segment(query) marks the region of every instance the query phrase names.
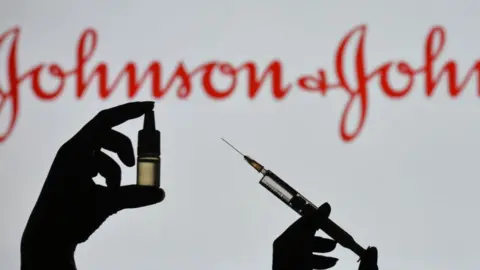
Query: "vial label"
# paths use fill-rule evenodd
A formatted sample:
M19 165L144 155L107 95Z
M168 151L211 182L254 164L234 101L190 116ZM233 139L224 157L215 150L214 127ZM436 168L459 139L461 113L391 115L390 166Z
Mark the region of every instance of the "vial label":
M289 201L293 198L293 195L291 194L273 179L267 176L264 176L261 180L260 182L264 184L267 188L279 196L284 200L288 202Z

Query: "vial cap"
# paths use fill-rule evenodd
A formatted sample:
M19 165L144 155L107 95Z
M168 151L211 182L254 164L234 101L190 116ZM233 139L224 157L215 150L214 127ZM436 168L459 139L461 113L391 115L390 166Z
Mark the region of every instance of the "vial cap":
M147 155L145 154L154 155L160 155L160 132L155 129L155 121L154 110L147 112L144 116L144 120L143 129L138 132L138 145L137 147L138 155Z

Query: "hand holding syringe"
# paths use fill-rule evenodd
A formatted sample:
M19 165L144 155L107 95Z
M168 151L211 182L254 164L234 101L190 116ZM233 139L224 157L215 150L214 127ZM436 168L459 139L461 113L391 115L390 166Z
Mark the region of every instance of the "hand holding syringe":
M232 145L224 139L222 138L223 141L244 157L245 161L255 169L264 175L263 176L259 183L267 189L291 208L302 216L310 213L316 210L316 206L271 171L264 168L264 166L248 156L243 154ZM361 258L365 252L365 249L356 242L353 237L332 221L329 219L324 223L322 224L320 229L337 242L344 247L351 250Z

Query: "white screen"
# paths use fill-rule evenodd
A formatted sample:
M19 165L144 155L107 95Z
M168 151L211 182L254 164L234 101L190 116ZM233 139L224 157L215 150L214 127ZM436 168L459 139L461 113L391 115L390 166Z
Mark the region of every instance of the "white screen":
M0 7L0 33L19 25L20 31L17 44L17 73L23 74L40 64L55 63L72 70L77 64L77 44L83 31L92 26L98 34L95 52L84 68L88 75L102 61L108 65L108 85L130 60L136 64L138 77L154 59L162 62L162 86L166 85L176 66L182 61L190 71L211 60L225 61L238 66L247 60L256 63L259 74L275 58L282 62L284 84L292 82L291 90L282 101L274 99L270 78L254 99L250 99L246 72L242 71L233 94L225 100L209 99L200 72L192 79L189 98L181 99L175 90L182 82L177 79L169 91L156 104L157 127L162 133L162 186L166 193L165 201L152 207L123 211L108 219L86 243L79 246L76 255L78 269L155 270L159 269L262 270L271 269L272 243L299 216L258 184L258 175L221 141L223 137L276 173L316 205L328 201L332 207L331 218L364 246L375 245L379 250L381 270L427 270L478 269L480 218L476 207L480 204L479 190L480 104L475 73L458 99L449 98L446 77L438 85L433 96L427 99L424 75L418 75L408 97L395 100L383 94L378 75L369 82L366 121L359 135L350 144L341 140L340 123L349 95L344 89L331 90L326 95L299 89L298 80L304 74L316 75L320 68L326 69L327 83L338 83L335 69L336 53L344 36L357 25L367 24L364 44L365 72L370 72L389 61L406 61L416 68L425 64L425 37L436 23L446 30L445 47L432 68L437 73L449 58L458 64L458 80L463 79L480 54L478 1L382 0L288 1L284 0L122 1L2 0ZM102 109L130 101L126 78L122 79L108 98L101 99L96 78L79 99L76 79L72 76L66 81L62 93L53 100L41 100L32 88L31 79L23 81L18 90L18 113L13 132L0 146L0 269L19 269L20 238L26 222L38 196L57 149ZM7 130L12 118L12 100L7 90L11 88L8 59L12 41L11 37L2 43L0 49L0 99L8 96L0 112L0 132ZM343 70L352 89L357 88L356 53L359 37L358 32L346 46ZM352 270L358 267L354 253L338 247L332 255L341 258L335 269ZM39 77L45 96L54 93L60 82L45 68ZM143 120L139 119L116 128L130 137L135 148ZM393 66L388 76L389 84L399 91L408 84L408 78ZM231 79L216 69L212 73L212 86L227 92ZM147 77L134 100L152 100L151 75ZM350 135L358 123L360 102L357 98L349 115L347 127ZM122 184L135 184L136 169L123 166Z

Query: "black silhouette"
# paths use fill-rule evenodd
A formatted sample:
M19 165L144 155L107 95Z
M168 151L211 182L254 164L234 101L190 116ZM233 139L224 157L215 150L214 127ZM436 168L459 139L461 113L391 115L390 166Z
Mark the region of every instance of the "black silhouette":
M312 213L302 216L295 222L281 235L274 241L273 248L273 270L300 270L327 269L333 267L339 259L320 255L313 253L327 253L333 251L337 243L333 240L315 236L316 232L322 227L322 223L327 222L331 209L329 204L325 203ZM377 263L377 250L374 246L367 249L361 260L359 270L378 270Z
M134 118L138 118L154 108L154 102L132 102L100 112L73 137L61 147L56 156L35 206L31 214L23 234L21 244L21 270L40 269L59 269L63 270L76 269L74 258L74 252L77 245L87 240L94 231L110 216L123 209L140 207L158 203L164 199L164 193L162 189L134 185L128 186L121 186L121 168L112 158L100 150L103 148L117 153L119 158L125 165L132 167L135 163L134 152L130 139L112 128ZM107 186L96 185L91 178L98 174L102 175L106 180Z
M312 212L316 211L317 207L308 200L296 190L278 176L272 171L267 169L258 162L249 156L244 154L223 138L221 138L222 140L243 157L246 162L258 172L264 175L260 181L260 184L297 213L302 216ZM333 239L339 244L345 248L349 249L359 256L362 257L366 250L356 242L352 236L327 217L327 219L322 222L321 226L316 230L320 229Z
M360 262L359 269L360 270L378 270L378 252L376 248L377 247L368 247Z
M115 152L124 164L131 167L135 165L134 151L130 139L112 128L131 119L137 118L152 110L154 106L154 102L133 102L102 111L88 123L72 138L61 147L57 153L38 199L25 228L21 243L21 270L49 269L76 270L74 253L78 244L85 242L96 229L110 216L124 209L141 207L161 202L165 196L163 189L135 185L121 186L121 170L119 165L101 150L103 149ZM314 253L326 253L335 249L336 241L315 236L316 232L328 219L331 209L327 203L311 213L303 216L294 223L279 237L275 241L273 247L273 270L298 270L327 269L333 267L339 259L312 254ZM377 270L377 250L373 247L367 249L361 260L359 270ZM98 173L106 179L107 186L96 185L92 179Z

